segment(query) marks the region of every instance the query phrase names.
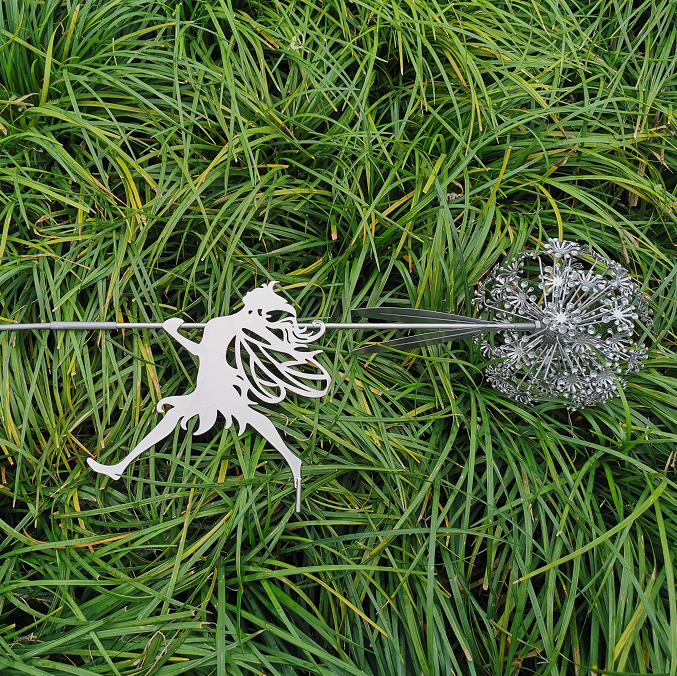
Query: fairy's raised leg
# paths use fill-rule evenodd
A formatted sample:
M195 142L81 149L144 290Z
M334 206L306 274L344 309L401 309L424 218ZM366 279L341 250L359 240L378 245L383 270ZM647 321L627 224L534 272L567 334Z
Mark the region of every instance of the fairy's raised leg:
M251 425L257 432L273 445L276 450L281 453L290 467L294 481L296 492L296 511L301 512L301 469L302 463L301 459L292 452L284 442L277 429L267 417L256 411L250 409L247 413L247 423Z
M94 471L104 474L115 480L119 479L121 475L130 464L140 455L154 445L169 436L174 430L181 417L181 413L176 408L172 408L167 412L163 418L125 458L116 464L110 465L99 463L88 457L87 462Z

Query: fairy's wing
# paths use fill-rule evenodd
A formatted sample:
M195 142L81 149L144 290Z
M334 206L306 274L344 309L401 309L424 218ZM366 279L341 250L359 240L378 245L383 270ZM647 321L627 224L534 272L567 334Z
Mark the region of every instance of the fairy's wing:
M313 333L299 328L294 319L285 319L241 330L234 340L234 360L239 373L247 382L249 391L258 399L265 403L275 403L284 399L289 392L314 398L323 396L329 388L331 377L325 368L316 358L323 350L308 350L308 344L317 339L323 330Z

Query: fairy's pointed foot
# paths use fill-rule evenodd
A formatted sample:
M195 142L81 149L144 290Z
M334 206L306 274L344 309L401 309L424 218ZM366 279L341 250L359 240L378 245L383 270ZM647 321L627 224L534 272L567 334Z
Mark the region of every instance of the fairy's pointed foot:
M87 458L87 461L90 467L95 471L102 474L109 476L111 479L116 480L120 479L120 474L116 473L117 467L114 465L107 465L99 463L91 458Z
M287 459L289 465L291 470L295 488L296 488L296 512L301 512L302 478L302 460L293 454L293 457Z
M302 485L302 478L300 474L294 478L294 481L296 489L296 512L299 513L301 512L301 507Z
M292 475L295 479L301 476L301 473L303 462L299 457L292 453L288 453L285 457L285 459L291 471Z

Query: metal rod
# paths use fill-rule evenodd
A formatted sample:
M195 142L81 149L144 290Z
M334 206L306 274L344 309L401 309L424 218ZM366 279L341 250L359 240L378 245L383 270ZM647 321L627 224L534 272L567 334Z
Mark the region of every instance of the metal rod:
M50 322L27 324L6 324L0 325L0 331L47 330L109 330L163 328L163 323L102 322L56 322ZM348 330L359 329L382 330L446 329L477 329L478 325L474 323L463 324L458 322L450 322L439 321L423 323L377 323L373 322L353 323L324 323L326 330ZM487 332L504 330L527 331L534 331L541 327L535 322L513 323L488 322L485 328ZM197 329L206 327L206 323L185 323L180 326L181 329ZM314 323L299 323L301 328L312 328Z

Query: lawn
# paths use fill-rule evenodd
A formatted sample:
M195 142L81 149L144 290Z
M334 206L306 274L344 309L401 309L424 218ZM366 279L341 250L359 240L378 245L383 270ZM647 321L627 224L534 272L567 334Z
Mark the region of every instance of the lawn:
M239 310L244 293L272 279L303 320L357 321L356 307L387 304L472 315L474 288L495 264L554 238L574 240L625 266L650 298L655 321L645 340L650 359L616 399L572 412L555 399L525 406L492 389L482 373L489 362L469 338L404 354L363 356L353 352L375 335L366 331L329 332L318 342L334 381L325 398L291 396L279 404L261 407L304 463L302 513L295 513L292 474L281 456L249 427L240 438L236 426L196 436L196 418L144 455L116 482L91 471L87 458L112 463L122 458L158 421L157 401L194 388L197 362L162 330L0 333L0 671L4 675L375 676L677 674L676 520L677 360L673 323L677 310L677 121L677 1L460 0L249 0L4 0L0 5L0 322L94 321L161 322L173 316L195 323Z

